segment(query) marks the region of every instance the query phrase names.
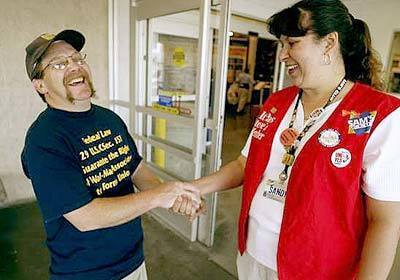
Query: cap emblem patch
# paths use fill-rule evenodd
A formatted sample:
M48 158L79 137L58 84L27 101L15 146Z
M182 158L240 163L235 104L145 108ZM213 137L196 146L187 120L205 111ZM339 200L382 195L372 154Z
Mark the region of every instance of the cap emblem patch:
M41 35L41 39L42 38L48 41L52 40L55 36L54 34L49 33L45 33Z

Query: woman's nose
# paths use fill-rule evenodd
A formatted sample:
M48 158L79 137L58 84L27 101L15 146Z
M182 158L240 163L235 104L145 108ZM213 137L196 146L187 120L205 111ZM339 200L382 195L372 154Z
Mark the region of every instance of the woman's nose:
M279 56L279 57L280 62L285 62L288 58L289 57L288 50L285 46L283 46L280 51Z

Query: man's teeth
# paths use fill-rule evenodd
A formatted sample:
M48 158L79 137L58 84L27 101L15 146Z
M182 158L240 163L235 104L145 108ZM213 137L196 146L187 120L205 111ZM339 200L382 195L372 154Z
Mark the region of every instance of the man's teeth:
M297 68L297 65L289 65L291 66L287 66L288 71L289 70L293 70L293 69Z
M67 84L71 85L74 85L80 83L84 81L84 78L82 77L78 78L76 78L72 80Z

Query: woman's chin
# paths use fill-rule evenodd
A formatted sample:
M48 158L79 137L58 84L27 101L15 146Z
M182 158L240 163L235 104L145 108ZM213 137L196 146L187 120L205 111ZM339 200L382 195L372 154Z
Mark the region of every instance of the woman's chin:
M298 77L290 77L291 84L294 86L301 88L301 87L303 83L302 84L302 79L301 79Z

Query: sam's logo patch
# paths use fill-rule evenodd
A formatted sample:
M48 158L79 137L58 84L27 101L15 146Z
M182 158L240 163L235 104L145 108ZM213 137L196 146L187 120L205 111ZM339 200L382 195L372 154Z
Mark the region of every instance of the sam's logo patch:
M374 121L377 114L377 111L359 113L354 111L347 111L343 110L341 115L345 116L349 115L348 123L349 127L348 132L350 134L363 135L361 134L369 133L372 127Z

